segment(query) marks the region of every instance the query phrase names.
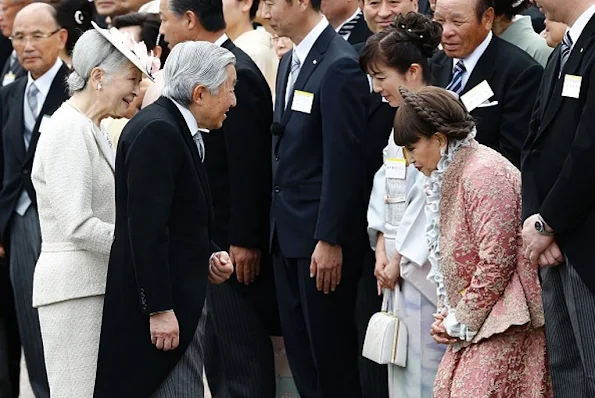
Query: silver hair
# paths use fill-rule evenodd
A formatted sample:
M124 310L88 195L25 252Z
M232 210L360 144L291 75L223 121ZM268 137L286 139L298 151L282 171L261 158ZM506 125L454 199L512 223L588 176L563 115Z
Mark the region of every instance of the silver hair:
M69 89L70 95L85 89L89 80L90 76L92 70L97 67L102 69L108 78L113 74L119 71L127 61L129 60L95 29L87 30L78 40L73 50L72 59L72 73L68 76L67 84Z
M164 68L164 84L162 95L184 106L192 104L192 95L195 88L200 85L204 86L213 94L217 94L219 88L227 79L226 66L235 64L235 56L228 50L214 44L202 41L180 43L175 46L169 55Z

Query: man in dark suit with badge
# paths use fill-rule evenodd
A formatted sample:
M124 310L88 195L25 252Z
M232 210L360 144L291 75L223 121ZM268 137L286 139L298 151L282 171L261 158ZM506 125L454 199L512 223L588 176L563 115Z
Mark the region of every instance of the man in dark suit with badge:
M516 166L520 168L520 152L527 135L532 110L544 69L537 62L521 49L493 35L491 30L494 19L493 0L437 0L434 19L443 26L442 44L443 49L432 58L432 74L436 85L452 91L460 95L461 99L478 123L476 139L481 143L498 151Z
M14 20L18 12L26 6L31 3L31 0L0 0L0 7L2 11L0 14L0 31L5 38L9 38L12 34ZM19 62L17 55L16 50L11 48L11 50L7 57L2 60L2 68L0 71L0 85L5 86L13 82L19 78L27 75L27 70L24 69Z
M67 33L58 25L52 6L36 3L23 8L15 18L11 39L21 65L28 71L27 75L0 89L0 122L2 138L4 169L2 189L0 193L0 240L8 255L10 276L14 293L16 312L21 340L26 358L30 382L37 397L49 397L49 393L37 310L32 307L33 278L35 267L41 248L41 236L36 205L36 198L30 175L33 160L40 133L50 133L44 131L44 121L55 112L68 97L65 81L69 71L58 56L65 45Z
M281 59L278 73L273 131L273 196L271 208L271 244L275 267L275 279L283 332L290 366L300 395L306 397L361 397L357 363L358 353L354 309L358 282L361 274L364 251L362 201L366 200L364 196L365 169L362 143L365 133L370 92L366 76L359 66L356 52L333 28L320 12L320 0L266 0L263 7L263 15L278 35L289 37L296 46Z
M595 396L595 301L595 272L592 247L594 239L595 209L593 202L595 195L595 136L592 129L595 124L595 0L579 0L572 2L562 2L555 0L538 0L549 20L567 24L569 28L562 42L552 54L547 65L533 114L528 138L524 146L522 159L523 237L526 255L534 265L539 265L543 294L548 357L555 395L559 397L582 398Z
M328 20L330 24L336 31L336 32L351 44L353 45L365 42L372 34L365 20L358 1L346 0L322 0L321 7L322 12Z

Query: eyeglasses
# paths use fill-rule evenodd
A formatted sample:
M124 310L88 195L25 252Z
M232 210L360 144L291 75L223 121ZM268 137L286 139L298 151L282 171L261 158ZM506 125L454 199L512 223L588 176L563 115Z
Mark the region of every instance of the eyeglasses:
M18 34L10 37L9 38L14 45L19 45L24 44L28 39L33 44L37 44L43 40L48 38L59 32L62 28L59 28L54 31L50 33L46 33L36 32L31 35Z

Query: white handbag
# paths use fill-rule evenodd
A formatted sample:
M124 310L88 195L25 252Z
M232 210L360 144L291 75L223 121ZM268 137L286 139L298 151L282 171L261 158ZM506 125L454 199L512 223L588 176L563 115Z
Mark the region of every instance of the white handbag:
M374 314L369 321L365 337L362 355L366 358L371 360L379 364L392 364L402 367L406 367L407 354L408 334L406 326L395 314L397 311L399 303L399 289L397 285L394 290L384 289L383 296L383 300L381 312Z

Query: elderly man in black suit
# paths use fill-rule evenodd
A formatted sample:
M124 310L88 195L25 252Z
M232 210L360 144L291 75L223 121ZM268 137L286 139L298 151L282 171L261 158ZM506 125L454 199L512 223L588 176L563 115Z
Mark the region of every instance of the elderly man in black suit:
M367 25L362 11L360 7L360 2L353 0L322 0L321 7L322 12L328 20L330 24L336 31L340 35L352 45L365 42L372 33Z
M229 50L235 55L238 80L236 88L237 106L230 110L222 128L203 135L206 150L205 167L211 188L215 215L212 238L215 243L229 252L236 269L236 276L223 284L209 287L207 294L207 311L205 337L205 367L210 388L215 396L273 397L275 393L274 355L270 335L280 333L271 258L268 251L269 215L271 191L271 169L270 150L271 146L272 98L269 86L257 66L248 55L235 45L226 35L222 0L162 0L160 7L162 21L161 30L170 46L186 40L209 41Z
M364 235L362 201L366 200L364 190L365 168L362 144L365 133L370 90L365 74L359 67L355 50L340 36L320 12L320 0L289 1L283 0L266 0L263 9L263 16L279 36L289 37L295 44L294 49L282 57L277 78L275 111L273 127L273 197L271 209L271 245L275 263L275 279L283 332L290 366L300 395L306 397L361 397L357 363L358 353L354 311L357 287L363 265Z
M212 253L218 249L211 242L213 216L211 195L203 162L205 155L201 130L220 128L227 112L236 102L233 88L236 80L235 57L228 51L206 42L187 42L174 47L164 70L165 84L162 97L135 116L126 126L119 141L116 163L116 213L115 236L109 262L95 391L95 397L151 397L155 398L202 397L204 393L202 378L202 350L198 325L206 293L207 277L213 283L221 283L231 275L233 268L227 252Z
M472 115L478 122L477 140L484 145L492 147L511 161L515 166L520 167L520 158L521 148L527 136L533 105L535 101L544 69L527 54L515 46L493 35L491 31L494 18L493 0L437 0L434 19L443 26L442 45L444 49L433 57L432 72L435 84L459 94Z
M528 138L523 149L522 169L523 193L523 216L525 220L523 235L527 255L535 265L539 264L543 291L548 355L555 395L560 397L583 398L595 396L595 322L595 273L592 248L594 237L595 209L593 205L595 170L594 166L595 144L593 129L595 116L595 0L564 2L554 0L538 0L549 20L567 24L569 28L562 42L550 57L535 107Z
M12 35L14 20L18 12L31 3L31 0L0 0L0 8L2 12L0 14L0 30L3 36L8 38ZM21 65L17 56L16 49L12 49L8 57L2 60L2 68L0 71L0 86L6 86L19 78L27 75L27 71Z
M29 176L38 139L44 128L44 120L53 114L68 97L65 85L68 69L58 57L66 42L66 32L59 27L54 10L50 5L35 3L24 8L16 15L12 32L12 43L21 65L28 71L27 75L0 90L0 124L1 128L4 166L3 184L0 193L0 239L8 254L10 275L14 293L18 324L32 387L37 397L49 397L42 343L37 312L32 306L32 290L34 270L41 247L40 227L36 207L36 195Z

